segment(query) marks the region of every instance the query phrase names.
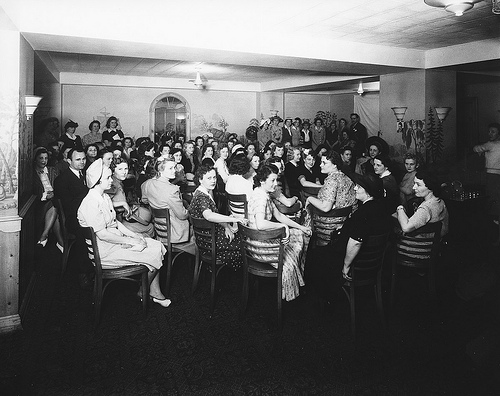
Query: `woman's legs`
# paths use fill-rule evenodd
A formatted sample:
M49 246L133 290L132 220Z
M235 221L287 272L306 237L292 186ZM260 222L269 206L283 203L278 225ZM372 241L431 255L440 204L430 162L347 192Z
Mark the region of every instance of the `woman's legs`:
M57 212L55 208L56 207L50 207L45 214L45 220L44 229L40 237L40 241L45 241L48 237L48 235L54 224L57 218Z
M58 214L56 217L56 221L55 221L52 229L56 237L56 239L60 246L64 246L64 242L60 225L58 217Z

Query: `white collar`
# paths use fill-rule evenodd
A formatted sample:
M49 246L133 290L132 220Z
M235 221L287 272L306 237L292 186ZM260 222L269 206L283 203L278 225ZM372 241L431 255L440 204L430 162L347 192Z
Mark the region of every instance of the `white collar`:
M391 175L391 172L388 170L384 171L380 176L380 178L381 178Z

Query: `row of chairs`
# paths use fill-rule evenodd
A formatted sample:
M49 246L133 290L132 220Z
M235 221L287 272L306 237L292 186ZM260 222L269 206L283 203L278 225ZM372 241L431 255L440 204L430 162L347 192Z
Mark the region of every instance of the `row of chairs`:
M217 251L215 237L215 224L203 219L191 218L196 243L172 244L170 240L170 218L168 209L152 209L156 232L165 242L168 251L166 263L167 271L165 293L169 297L172 275L172 267L180 255L186 253L194 257L192 293L196 291L203 262L211 266L211 288L210 316L215 310L216 279L223 266L217 259ZM282 301L281 297L282 287L281 277L283 264L282 230L258 231L239 225L239 229L243 242L242 246L243 266L243 283L240 310L240 316L244 315L247 306L249 290L249 275L276 278L277 316L278 327L282 328ZM398 268L404 266L428 271L429 288L432 296L435 297L435 263L438 253L441 223L433 223L413 234L399 236L396 242L396 252L392 267L391 306L393 305L396 291ZM382 300L381 272L388 244L389 234L370 237L364 244L352 267L352 279L344 282L343 289L350 303L351 315L351 330L355 337L355 291L357 287L373 285L381 322L385 324ZM91 228L82 229L87 245L88 254L95 268L94 300L95 310L95 326L99 323L102 298L109 283L115 280L129 280L139 277L143 286L143 308L146 312L149 290L147 276L148 268L140 265L110 270L102 270L95 234ZM240 211L242 215L247 215L247 205L245 197L228 195L229 207ZM257 258L252 253L255 249L251 241L276 241L265 254ZM66 267L70 249L76 238L66 232L66 228L62 227L66 234L63 261L63 272ZM61 214L60 220L64 226L64 213L59 205ZM270 265L271 260L277 261L277 269Z

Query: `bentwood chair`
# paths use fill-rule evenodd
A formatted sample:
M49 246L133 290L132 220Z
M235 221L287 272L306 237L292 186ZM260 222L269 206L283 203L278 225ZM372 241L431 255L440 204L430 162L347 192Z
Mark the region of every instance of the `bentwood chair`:
M228 203L229 214L237 217L241 217L247 219L248 217L248 205L247 201L246 194L232 194L226 193L227 197Z
M359 287L366 286L373 286L378 310L382 324L385 329L385 319L382 298L382 266L388 245L389 233L384 234L369 236L363 243L351 266L349 273L349 278L344 278L343 289L350 303L351 323L351 333L356 340L355 292Z
M215 308L216 280L219 273L225 265L221 260L217 258L216 233L216 224L205 219L191 216L190 218L193 226L197 250L198 254L196 258L194 280L193 278L192 294L196 290L201 270L204 262L210 266L211 280L210 317L212 317Z
M171 231L170 212L168 208L156 209L151 207L156 234L157 239L164 244L167 250L167 269L165 295L168 298L170 294L171 281L172 275L172 269L176 259L184 253L190 254L195 257L195 263L196 261L196 247L194 242L190 240L188 242L178 243L171 243Z
M53 201L58 213L58 219L61 232L63 239L63 249L62 264L61 275L65 275L64 274L66 270L70 252L73 245L76 241L76 236L69 232L66 227L66 219L63 207L59 198L54 198Z
M341 228L346 219L352 212L354 206L350 206L342 208L334 208L327 212L324 212L311 205L313 209L312 212L313 236L316 246L324 246L334 242L338 236L338 232Z
M249 291L249 274L253 275L257 277L276 278L277 318L278 327L281 331L282 325L282 278L284 254L284 246L282 240L285 236L285 232L284 228L264 231L252 229L239 223L239 231L242 238L241 250L243 261L243 284L240 313L241 318L244 314L247 307ZM276 264L276 269L272 264Z
M109 284L117 280L124 280L136 282L140 281L142 286L142 301L144 314L147 312L147 304L149 297L149 284L148 277L149 269L144 265L138 265L126 266L114 269L102 269L101 260L97 243L96 235L92 227L81 227L82 232L87 248L88 256L94 267L95 272L94 289L93 293L94 297L95 316L94 325L96 328L98 326L100 319L101 306L104 294Z
M405 267L427 272L428 284L429 291L432 299L436 299L436 287L435 283L437 259L440 245L442 222L430 223L410 233L398 235L396 241L395 254L392 265L391 303L391 307L393 307L397 280L398 271L400 267Z

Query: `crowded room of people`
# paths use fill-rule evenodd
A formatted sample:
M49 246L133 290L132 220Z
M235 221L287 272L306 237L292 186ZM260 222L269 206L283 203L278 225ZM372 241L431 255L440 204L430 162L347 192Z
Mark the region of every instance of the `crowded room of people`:
M0 0L0 33L5 56L0 75L2 91L0 133L0 353L0 391L4 394L162 394L481 395L500 394L500 55L500 1L411 0L405 4L390 0L337 2L242 4L217 1L190 6L147 0L139 5L102 2L99 10L80 4ZM72 24L57 23L59 18L71 18Z

